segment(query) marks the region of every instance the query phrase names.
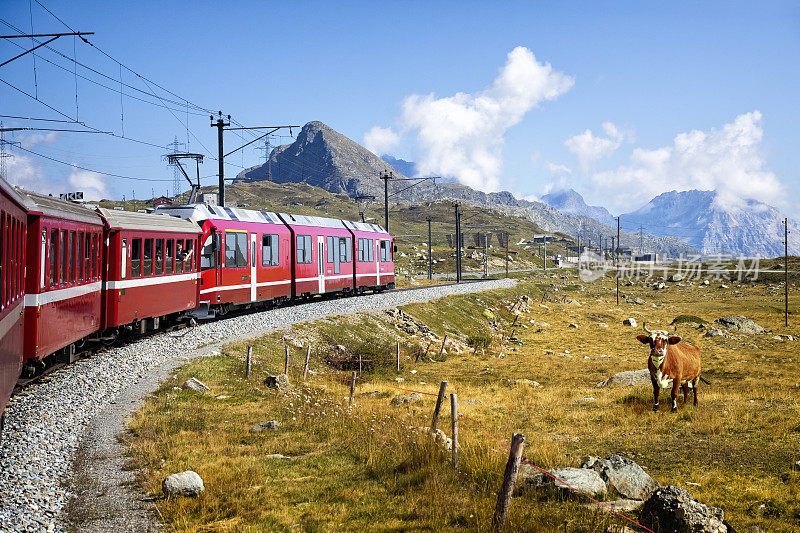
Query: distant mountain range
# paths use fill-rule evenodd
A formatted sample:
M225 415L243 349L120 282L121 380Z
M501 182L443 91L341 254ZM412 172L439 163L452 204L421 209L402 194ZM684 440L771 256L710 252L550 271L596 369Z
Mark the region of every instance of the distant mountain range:
M383 183L379 176L382 171L392 171L395 178L403 178L414 169L413 163L396 159L398 166L374 154L359 144L320 122L314 120L304 126L293 143L276 147L272 152L268 162L242 171L235 180L247 182L265 180L269 171L270 181L281 183L292 182L307 183L335 193L343 193L352 196L368 194L383 198ZM456 201L527 218L547 232L559 232L574 236L581 235L581 240L598 246L603 238L607 242L616 235L616 228L585 215L564 213L541 202L534 202L516 198L509 192L484 193L459 183L437 180L436 184L424 182L410 188L407 181L390 182L390 201L417 204L446 200ZM695 253L695 248L676 237L656 237L645 233L643 237L644 246L649 250L674 256ZM623 233L621 245L633 247L639 243L639 232L633 234Z
M573 189L567 189L549 193L541 197L541 200L548 205L564 213L575 215L590 217L604 224L611 225L616 225L615 219L605 207L587 205L582 196Z

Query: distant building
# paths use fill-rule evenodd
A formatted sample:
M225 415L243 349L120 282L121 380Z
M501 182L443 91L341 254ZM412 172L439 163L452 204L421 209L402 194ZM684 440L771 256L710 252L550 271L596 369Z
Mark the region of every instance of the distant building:
M162 206L169 206L173 204L172 200L169 198L164 196L160 196L162 197L157 198L152 201L152 204L154 208Z
M532 243L537 244L552 242L556 240L556 238L554 235L546 234L535 234L533 238Z
M660 254L652 253L646 253L635 256L633 259L635 262L646 263L659 263L661 258Z

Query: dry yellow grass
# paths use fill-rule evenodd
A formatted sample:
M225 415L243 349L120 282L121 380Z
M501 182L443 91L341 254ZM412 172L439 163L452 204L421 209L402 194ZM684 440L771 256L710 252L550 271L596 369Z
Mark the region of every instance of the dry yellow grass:
M794 531L800 525L798 495L800 476L791 467L799 458L800 342L772 340L772 334L798 334L798 327L782 328L781 297L769 285L753 284L731 287L669 285L666 291L654 291L643 284L622 289L647 301L645 305L615 304L611 279L583 285L575 278L536 277L511 290L451 297L432 303L407 306L404 310L440 334L465 338L470 332L493 336L494 343L485 356L451 354L444 362L414 362L404 358L401 386L434 394L444 378L460 398L460 411L503 440L516 431L526 435L525 456L542 467L579 466L581 456L620 453L637 461L660 483L684 486L701 502L722 507L734 526L760 525L765 531ZM454 475L444 452L407 429L428 424L435 396L410 407L390 407L388 398L398 393L391 364L367 368L371 383L358 386L358 403L352 411L346 407L347 384L317 376L288 395L277 395L260 384L264 376L282 369L282 335L276 334L254 342L259 361L250 383L243 379L244 343L227 347L225 356L194 362L165 384L132 423L128 441L134 467L144 468L141 478L147 491L157 495L164 475L193 467L206 481L207 492L198 500L160 501L159 508L166 521L182 531L281 530L299 525L301 531L487 529L507 452L466 420L461 421L462 466ZM711 321L721 316L746 315L775 332L769 335L705 338L699 329L682 324L679 333L702 349L704 374L713 384L700 389L700 408L679 404L679 413L653 412L650 386L631 389L595 388L595 384L617 372L645 368L648 351L634 339L638 331L621 324L629 316L662 328L684 313ZM390 357L396 336L409 354L420 342L396 330L385 315L377 313L300 325L289 335L313 344L316 358L334 344L357 345L358 350ZM568 531L602 531L619 520L581 507L581 499L562 501L529 493L513 500L507 530L549 531L566 526ZM533 298L518 322L528 327L517 332L522 345L498 346L502 331L513 318L508 309L521 293ZM210 394L200 395L171 388L192 374L213 387ZM539 303L540 292L552 283L580 304ZM275 418L283 423L277 433L249 434L254 423ZM489 307L502 325L495 330L481 313ZM540 382L541 387L517 386L513 381L524 378ZM271 452L295 457L290 462L264 458ZM313 369L345 376L315 361ZM439 427L449 433L448 407ZM550 323L541 333L531 320ZM300 360L302 350L294 349L293 361Z

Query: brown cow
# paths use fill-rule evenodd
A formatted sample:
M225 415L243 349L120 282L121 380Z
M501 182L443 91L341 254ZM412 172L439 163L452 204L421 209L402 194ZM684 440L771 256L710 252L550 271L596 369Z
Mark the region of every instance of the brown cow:
M654 400L653 412L658 410L660 390L671 388L672 412L677 412L677 395L679 388L683 388L684 405L687 401L688 389L692 388L694 392L694 406L698 406L698 383L700 379L701 365L701 355L698 346L686 343L681 343L681 338L666 331L649 330L643 322L643 327L649 335L639 335L636 339L645 344L649 344L651 349L648 364L653 388Z

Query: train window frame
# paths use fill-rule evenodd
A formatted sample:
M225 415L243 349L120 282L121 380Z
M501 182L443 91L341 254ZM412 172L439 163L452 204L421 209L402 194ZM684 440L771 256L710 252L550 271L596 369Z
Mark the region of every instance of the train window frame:
M153 268L153 238L144 238L143 241L142 264L142 271L143 277L152 276Z
M201 247L201 259L200 266L201 272L212 269L217 268L217 244L216 233L212 231L206 238ZM209 262L204 265L205 261Z
M279 251L280 247L279 243L280 239L278 234L272 234L264 233L262 236L262 266L264 267L279 266Z
M66 271L67 260L66 256L67 254L66 250L67 246L67 232L64 230L60 230L59 235L59 274L58 285L60 286L64 284L65 282L67 272Z
M164 238L154 238L155 244L153 259L154 267L154 275L159 276L164 274Z
M142 271L142 239L137 237L131 239L131 278L137 278L141 277Z
M185 253L184 258L184 272L192 272L196 271L194 260L194 247L195 239L186 239L184 249Z
M13 265L17 264L16 220L9 215L9 241L10 259L8 263L9 265ZM7 276L8 280L8 304L13 303L16 290L16 273L9 267Z
M333 264L335 263L334 259L336 254L335 253L336 249L334 245L334 241L335 237L333 236L328 236L326 240L327 250L326 254L327 258L327 264Z
M164 253L165 251L164 264L164 271L165 275L172 275L174 271L175 247L175 239L165 239L165 246Z
M246 231L234 230L225 230L225 268L246 268L248 265L248 234Z
M125 279L127 274L127 264L128 246L126 238L122 238L121 242L120 257L120 279Z
M298 234L296 240L296 249L297 251L296 264L309 264L313 263L313 249L311 235L304 235Z

